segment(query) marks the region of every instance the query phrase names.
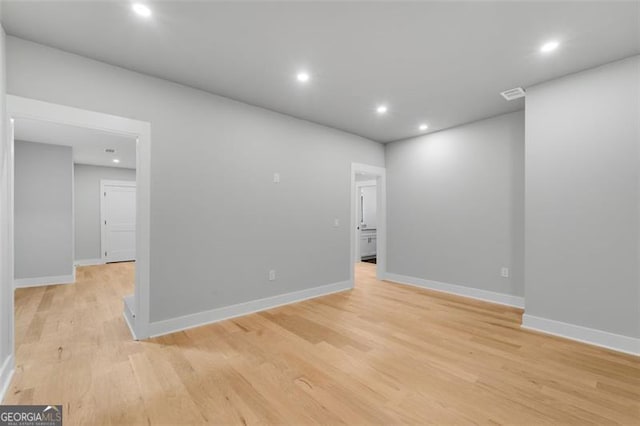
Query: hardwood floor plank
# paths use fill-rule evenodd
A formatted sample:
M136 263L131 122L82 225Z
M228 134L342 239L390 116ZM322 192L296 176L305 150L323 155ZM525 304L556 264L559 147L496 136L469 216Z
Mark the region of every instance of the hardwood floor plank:
M20 289L15 294L16 332L16 371L4 404L63 404L66 424L537 424L640 424L640 358L519 328L523 310L412 287L375 280L375 264L358 263L355 289L144 341L133 342L122 317L122 297L133 292L134 263L121 263L77 268L77 284Z

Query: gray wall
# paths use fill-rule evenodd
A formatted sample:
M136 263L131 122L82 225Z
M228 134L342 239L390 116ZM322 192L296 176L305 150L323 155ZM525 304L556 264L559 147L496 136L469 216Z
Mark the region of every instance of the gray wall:
M527 92L526 121L526 313L532 315L633 337L640 337L639 217L640 57L631 58L529 88Z
M14 274L16 279L71 275L73 271L73 232L72 228L73 212L73 164L71 147L16 141L15 145L14 194L14 225L15 269Z
M74 164L74 184L75 194L74 201L75 223L75 261L101 259L100 184L101 179L128 181L136 181L135 169L131 169Z
M461 126L432 134L389 144L386 148L388 217L388 272L412 277L437 281L519 296L524 294L523 271L524 181L524 113L520 111ZM510 267L510 278L503 278L500 274L502 266Z
M152 125L151 173L151 320L156 321L349 279L350 164L355 162L384 166L384 149L382 145L363 138L248 105L8 36L7 43L8 69L8 93L148 121ZM268 282L269 269L277 270L277 281ZM281 184L273 184L273 172L281 173ZM340 219L341 227L333 228L334 217Z

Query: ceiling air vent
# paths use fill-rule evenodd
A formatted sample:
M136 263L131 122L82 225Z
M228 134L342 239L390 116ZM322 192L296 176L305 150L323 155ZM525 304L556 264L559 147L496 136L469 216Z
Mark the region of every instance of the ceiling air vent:
M115 149L111 148L106 148L105 151L107 153L115 153Z
M515 88L511 89L501 92L501 94L505 99L509 101L520 98L525 96L526 93L524 89L520 87Z

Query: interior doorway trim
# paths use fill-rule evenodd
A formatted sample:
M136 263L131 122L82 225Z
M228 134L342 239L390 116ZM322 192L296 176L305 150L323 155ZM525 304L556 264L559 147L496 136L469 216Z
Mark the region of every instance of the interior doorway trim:
M356 218L357 214L357 204L356 200L357 190L356 176L359 172L374 176L376 181L377 195L377 225L376 271L377 279L381 280L385 279L386 273L386 235L387 231L386 208L386 168L357 163L352 163L351 170L351 190L350 239L350 275L352 284L355 284L355 264L357 260L358 253L356 253L357 246L356 241L357 233L356 228L358 225Z
M136 149L136 265L133 307L136 313L132 323L125 315L125 317L135 339L143 339L148 337L150 289L150 173L151 127L150 123L118 116L81 109L12 95L6 95L7 115L11 122L4 143L9 157L7 164L9 180L7 184L9 193L7 217L10 231L8 237L9 250L2 262L8 266L9 278L4 284L13 286L14 228L13 178L14 168L14 153L13 120L17 118L32 119L104 131L137 138ZM11 345L14 346L14 315L10 315L10 333ZM13 297L13 288L10 293ZM16 352L13 346L12 353Z

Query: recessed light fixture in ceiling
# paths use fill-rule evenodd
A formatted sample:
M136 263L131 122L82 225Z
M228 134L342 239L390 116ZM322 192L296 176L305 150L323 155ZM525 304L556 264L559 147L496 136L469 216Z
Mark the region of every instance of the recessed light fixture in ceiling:
M140 16L147 18L151 16L152 13L150 8L147 6L141 3L133 3L132 6L133 11Z
M388 110L388 107L385 105L379 105L378 107L377 105L376 112L381 115L383 114L386 114Z
M112 162L118 164L116 163L120 163L120 160L118 159L113 159Z
M552 51L556 49L559 45L558 41L553 40L545 43L540 47L540 51L543 53L547 53Z
M428 125L424 123L419 125L419 130L422 131L426 131L428 129Z
M297 81L304 83L308 82L310 79L310 75L308 72L300 71L296 76Z

